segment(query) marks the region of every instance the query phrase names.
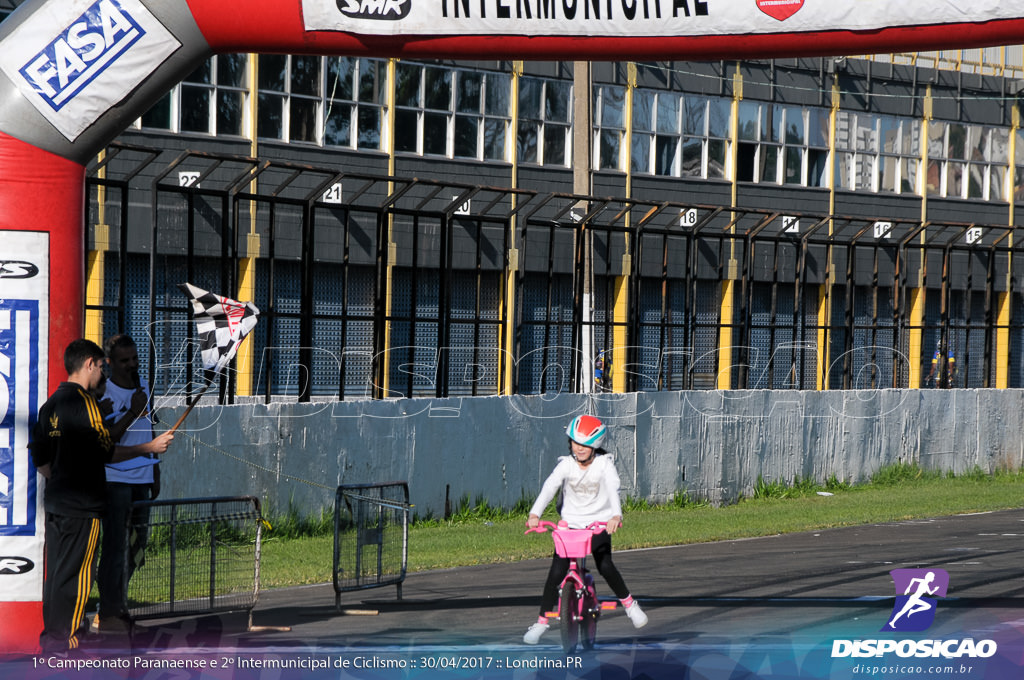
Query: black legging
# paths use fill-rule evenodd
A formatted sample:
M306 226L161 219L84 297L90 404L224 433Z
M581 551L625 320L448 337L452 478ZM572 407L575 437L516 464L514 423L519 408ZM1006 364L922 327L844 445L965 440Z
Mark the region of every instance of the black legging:
M611 536L605 532L594 535L591 544L591 553L597 570L602 576L618 599L626 598L630 593L621 575L612 561L612 553ZM559 596L559 586L569 570L569 559L559 557L556 552L553 556L541 601L540 616L544 617L547 612L555 610Z

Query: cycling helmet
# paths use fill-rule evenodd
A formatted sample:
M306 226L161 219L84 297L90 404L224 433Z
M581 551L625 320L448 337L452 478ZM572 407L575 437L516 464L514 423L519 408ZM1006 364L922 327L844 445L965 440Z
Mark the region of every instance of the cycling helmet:
M590 415L581 415L573 419L566 429L566 433L569 438L579 444L597 449L601 448L607 433L607 427L597 418Z

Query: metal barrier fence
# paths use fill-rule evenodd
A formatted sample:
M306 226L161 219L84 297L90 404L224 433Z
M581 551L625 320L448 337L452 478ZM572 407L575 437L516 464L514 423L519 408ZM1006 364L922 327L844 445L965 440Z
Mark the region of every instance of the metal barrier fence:
M85 306L90 319L135 335L156 394L189 397L203 371L186 301L175 285L184 280L217 292L239 290L238 271L251 272L253 287L243 292L263 314L250 340L252 371L222 373L216 393L220 403L232 403L237 394L274 399L432 397L579 392L592 386L594 357L603 360L597 388L619 392L693 389L1024 388L1024 297L1018 276L1024 264L1024 225L1006 224L988 210L978 210L978 222L950 221L965 209L940 209L922 221L918 204L882 204L876 213L848 215L644 199L587 196L368 174L190 150L167 162L165 150L113 143L88 177L93 241L106 244L102 303ZM136 211L149 201L149 240ZM146 195L141 178L153 178Z
M178 615L193 615L232 611L248 611L251 625L252 611L256 604L260 585L260 558L263 521L258 500L254 497L217 497L211 498L140 502L133 504L127 541L130 545L140 537L144 537L141 564L131 569L131 551L126 569L130 572L127 591L129 614L134 619L147 619Z
M406 482L387 482L375 484L339 486L336 493L333 579L336 596L336 606L340 606L340 596L343 592L392 585L397 586L397 598L401 599L408 560L408 531L410 510L408 486Z

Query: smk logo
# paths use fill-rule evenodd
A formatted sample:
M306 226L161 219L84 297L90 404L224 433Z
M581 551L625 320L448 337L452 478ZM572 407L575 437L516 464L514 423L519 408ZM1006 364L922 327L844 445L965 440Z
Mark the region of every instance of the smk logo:
M21 261L0 261L0 278L21 279L25 279L35 277L39 272L38 267L31 262Z
M403 19L409 14L411 7L411 0L337 0L337 5L342 14L350 18L357 19L389 20L393 21Z
M143 37L146 33L138 22L114 0L100 0L91 6L43 49L21 68L20 72L39 94L55 111L59 111L84 87L115 62L117 58Z
M34 567L34 563L27 558L15 556L0 556L0 575L21 575L31 571Z
M804 0L756 0L758 8L764 13L773 18L779 21L784 21L797 12L803 6Z
M934 568L926 569L897 569L890 572L895 585L896 597L891 616L881 631L919 632L928 629L934 622L938 598L946 596L949 583L949 575L945 570Z

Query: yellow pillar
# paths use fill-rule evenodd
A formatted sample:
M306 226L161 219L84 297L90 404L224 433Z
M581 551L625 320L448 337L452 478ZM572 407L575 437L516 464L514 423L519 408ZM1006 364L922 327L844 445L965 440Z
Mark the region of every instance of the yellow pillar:
M816 342L818 358L816 362L816 390L824 390L829 388L827 381L828 370L831 364L830 337L829 329L831 320L831 295L834 279L832 272L832 251L830 245L826 253L829 263L830 278L819 286L817 310L818 328ZM829 189L829 214L834 216L836 191L835 182L835 165L837 161L837 128L841 99L841 94L837 75L833 75L829 131L829 154L830 164L828 172L827 185ZM830 236L834 231L834 221L830 219L828 227Z
M819 360L816 367L816 390L825 390L829 387L826 381L831 360L829 348L829 336L828 329L831 311L830 296L833 281L830 273L830 279L818 287L817 314L818 322L817 341Z
M390 57L387 64L387 81L386 108L384 126L386 130L386 151L388 155L388 176L395 176L395 103L396 99L395 90L396 73L398 60ZM389 211L387 235L388 240L387 249L385 308L386 319L389 319L392 313L394 280L393 275L397 251L397 247L393 240L393 216ZM384 326L384 343L382 360L383 382L379 396L387 398L389 390L391 331L391 322L386 320ZM388 186L389 197L394 191L394 183L389 181Z
M241 301L251 301L255 299L257 257L260 253L260 238L256 231L256 203L252 201L250 211L250 225L244 256L239 258L237 299ZM249 54L248 61L247 86L250 150L251 157L258 158L259 151L256 132L258 116L258 54ZM236 356L236 396L251 396L254 391L254 358L253 341L241 343ZM257 179L250 181L250 194L257 195Z
M105 211L106 189L102 184L97 186L97 211L98 223L94 225L94 243L86 255L85 288L85 304L98 306L104 304L105 268L106 253L109 249L109 226L105 222ZM84 336L102 346L103 342L103 310L86 308L85 313ZM100 179L105 178L105 167L102 163L96 177ZM105 156L105 150L98 155L101 162ZM123 328L115 332L123 332Z
M109 227L105 224L95 224L94 228L96 236L96 241L94 249L89 250L86 256L86 272L85 299L86 305L102 305L104 301L105 269L106 250L108 249ZM84 336L102 346L104 332L103 325L103 309L85 309L85 323Z
M517 219L514 215L511 221L512 243L507 255L508 267L505 273L502 309L504 324L503 362L499 388L499 394L508 395L512 393L515 367L515 350L516 278L519 266L519 252L516 246ZM511 188L518 188L518 149L519 95L520 80L524 69L524 61L515 61L512 65L510 85L510 127L507 140L511 164ZM517 204L516 194L511 195L511 207L514 212Z
M923 271L925 252L920 250L919 280L911 283L912 287L908 290L909 317L910 329L908 335L908 355L909 365L908 388L917 389L922 388L922 360L924 356L923 339L923 329L926 294L923 277ZM930 120L932 119L932 89L928 85L923 103L923 117L921 123L921 165L919 176L921 199L921 214L920 218L922 225L927 219L928 189L928 140ZM926 242L926 237L923 232L920 237L922 244Z
M735 257L735 241L730 239L729 258L726 268L725 280L721 281L720 300L720 321L717 368L717 389L727 389L731 388L733 341L733 328L736 288L736 279L738 267ZM737 187L738 126L739 106L742 96L743 82L738 61L733 78L733 100L731 105L730 120L729 160L727 168L731 185L731 206L736 207L738 202Z
M1010 336L1009 325L1011 317L1011 297L1008 284L1007 291L998 292L996 302L996 326L995 341L996 365L995 388L1005 388L1009 387ZM1020 112L1018 106L1014 105L1011 110L1012 121L1009 137L1008 160L1008 225L1013 226L1015 222L1015 208L1016 168L1014 160L1016 156L1017 136L1020 126ZM1009 283L1012 272L1012 258L1008 258L1006 281ZM1014 243L1012 231L1009 236L1009 245L1012 250Z
M624 254L622 262L622 275L615 277L613 284L612 317L613 324L611 362L611 384L613 392L626 392L626 369L628 336L630 279L632 268L632 258L630 237L628 230L624 237ZM625 190L625 198L631 198L632 170L632 139L634 98L637 80L636 62L628 62L627 67L627 84L625 102L625 136L623 147L626 179ZM631 213L627 212L625 218L625 227L631 227Z
M1004 389L1009 386L1010 338L1009 324L1011 317L1011 297L1008 291L998 293L996 303L997 309L995 349L996 353L996 365L995 388Z
M630 279L627 268L622 276L615 277L613 292L614 297L612 314L613 318L613 348L611 372L612 382L612 391L617 392L624 392L626 388L626 376L625 365L627 357L627 327L629 316L629 283ZM631 255L625 254L623 263L624 267L628 266Z
M239 259L239 271L238 300L245 301L250 301L255 299L257 261L260 250L260 236L255 233L249 233L247 237L247 251L246 256ZM241 343L236 356L236 395L241 396L249 396L253 394L254 384L254 359L253 342Z
M909 371L908 387L912 389L920 388L922 384L922 358L923 332L922 327L924 320L925 298L925 291L923 287L915 287L908 290L909 319L910 327L908 338L909 362L910 362Z

